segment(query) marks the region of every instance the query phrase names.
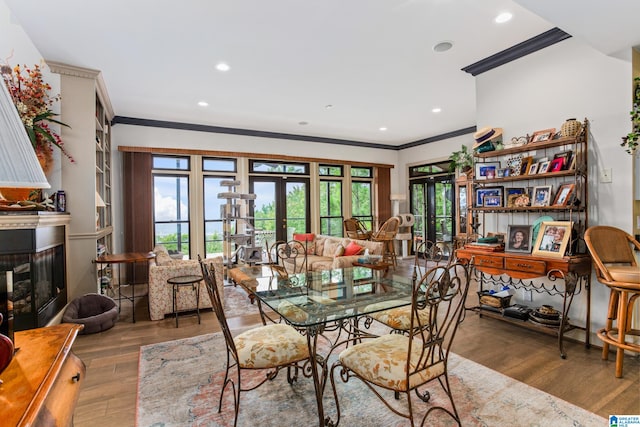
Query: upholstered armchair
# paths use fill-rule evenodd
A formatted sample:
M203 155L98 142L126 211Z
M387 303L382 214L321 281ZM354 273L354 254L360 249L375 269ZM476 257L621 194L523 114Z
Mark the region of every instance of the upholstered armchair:
M176 260L171 258L165 248L160 245L153 249L157 257L151 263L149 269L149 290L148 295L150 320L162 320L166 314L173 314L173 287L167 283L168 279L179 276L192 275L203 275L198 260ZM179 288L177 295L177 310L183 310L196 309L196 299L195 292L189 287ZM200 309L212 307L204 282L200 282ZM217 271L222 271L223 260L221 256L204 260L208 264L214 264ZM222 286L223 282L219 280L220 291L223 292Z

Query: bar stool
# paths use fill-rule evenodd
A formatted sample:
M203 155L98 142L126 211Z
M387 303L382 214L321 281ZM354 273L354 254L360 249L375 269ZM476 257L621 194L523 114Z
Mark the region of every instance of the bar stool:
M203 280L203 276L193 275L189 275L185 276L180 276L168 279L167 283L173 286L173 304L172 308L175 315L176 329L178 326L178 316L179 312L188 310L178 310L177 305L177 293L180 287L189 286L195 291L196 299L196 311L198 320L198 324L200 324L201 320L199 308L199 300L200 288L199 283Z
M623 373L624 350L640 353L640 345L635 342L626 339L627 335L640 336L640 330L632 328L632 315L634 304L640 295L640 268L637 264L632 248L640 249L640 243L629 234L620 229L608 226L594 226L586 230L584 238L595 265L596 276L599 282L609 287L611 291L610 295L607 319L604 328L598 330L597 335L603 342L603 349L602 358L607 359L610 345L617 347L615 374L616 378L621 378ZM612 325L616 319L618 324Z
M371 238L372 241L382 242L384 244L383 255L383 261L393 265L394 269L397 265L396 253L395 252L394 239L398 232L399 228L399 219L396 217L391 217L384 222L380 227L379 230L374 233Z

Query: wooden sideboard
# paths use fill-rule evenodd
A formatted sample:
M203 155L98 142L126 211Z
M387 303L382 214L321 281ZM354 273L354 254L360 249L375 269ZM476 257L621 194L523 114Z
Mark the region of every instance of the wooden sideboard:
M471 265L479 284L479 291L485 290L485 286L508 286L513 289L525 289L562 297L561 322L559 327L541 327L532 325L528 322L506 317L499 311L485 310L481 304L473 308L482 314L517 325L526 327L550 334L557 335L560 353L562 358L566 357L563 345L564 332L576 328L585 330L585 344L588 348L590 344L590 286L591 258L588 254L551 258L518 253L492 252L477 249L461 248L456 250L456 255L458 259ZM585 327L578 327L567 321L570 308L574 296L582 291L583 287L586 292L586 312ZM534 279L542 279L538 282L533 282ZM542 281L546 277L547 283Z
M74 324L62 324L53 326L28 330L15 333L15 345L18 350L10 364L0 375L0 418L2 425L13 426L72 426L73 415L80 391L81 383L84 379L86 370L84 363L71 352L71 347L82 326Z

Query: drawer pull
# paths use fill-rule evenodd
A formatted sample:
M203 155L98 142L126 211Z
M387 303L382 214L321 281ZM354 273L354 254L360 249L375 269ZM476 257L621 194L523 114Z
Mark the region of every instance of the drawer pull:
M519 264L515 264L519 267L526 268L530 269L534 267L533 266L529 264L525 264L517 263Z
M73 381L71 382L79 382L80 380L80 373L79 372L75 374L77 375L72 376L71 380Z

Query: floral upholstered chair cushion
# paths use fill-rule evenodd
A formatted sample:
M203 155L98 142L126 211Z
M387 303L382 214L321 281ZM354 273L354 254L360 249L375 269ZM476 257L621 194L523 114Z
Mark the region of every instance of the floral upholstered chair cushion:
M252 329L240 334L234 338L235 345L238 355L238 363L241 368L249 368L264 369L279 366L309 358L308 346L305 338L289 325L281 324L272 324Z
M444 373L445 365L443 361L416 372L409 377L409 383L407 383L407 366L408 346L411 338L400 334L389 334L359 344L343 351L339 357L341 362L363 378L377 385L399 391L406 391L424 383ZM410 364L410 371L414 371L421 354L422 346L416 344L412 349Z
M400 307L385 310L385 306L389 306L389 302L393 304L393 301L383 302L384 303L370 304L364 311L377 310L383 310L385 311L379 311L369 314L370 317L386 325L395 330L404 331L409 330L411 323L411 306L407 305ZM418 311L418 316L420 324L428 326L430 313L428 305L427 307Z

